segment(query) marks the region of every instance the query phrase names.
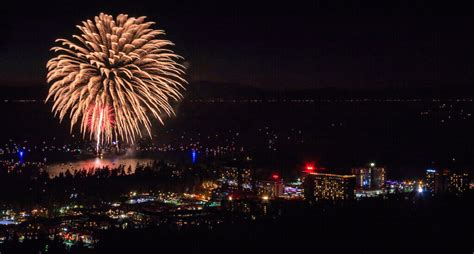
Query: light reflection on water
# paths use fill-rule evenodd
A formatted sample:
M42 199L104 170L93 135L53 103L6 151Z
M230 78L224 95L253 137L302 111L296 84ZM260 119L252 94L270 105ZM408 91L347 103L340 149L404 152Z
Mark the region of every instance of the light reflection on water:
M76 170L87 170L87 171L99 168L107 167L111 168L115 168L124 164L126 172L130 166L132 172L134 172L138 163L142 165L152 163L154 159L140 158L135 158L123 157L125 158L117 157L114 158L102 158L104 159L97 158L81 160L72 162L62 163L57 163L51 164L47 166L47 170L50 176L54 177L58 175L62 172L64 173L68 170L72 173Z

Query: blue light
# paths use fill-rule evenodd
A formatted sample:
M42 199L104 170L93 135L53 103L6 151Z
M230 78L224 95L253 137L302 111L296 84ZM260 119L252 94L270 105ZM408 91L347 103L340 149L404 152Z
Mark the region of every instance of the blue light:
M430 173L434 173L437 171L433 169L427 169L426 172Z
M0 225L6 225L17 224L15 221L6 219L7 220L0 220Z
M18 153L20 161L21 163L23 161L24 153L24 151L20 150Z
M192 150L191 154L192 156L192 163L194 164L196 162L196 158L197 154L195 150Z

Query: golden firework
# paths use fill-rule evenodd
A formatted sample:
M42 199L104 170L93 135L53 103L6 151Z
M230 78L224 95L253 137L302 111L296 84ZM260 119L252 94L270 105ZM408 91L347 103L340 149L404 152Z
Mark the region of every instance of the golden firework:
M151 28L154 22L145 22L146 17L136 18L121 14L116 17L102 13L93 20L88 20L77 26L81 33L73 36L73 40L61 39L55 40L62 45L54 47L50 50L60 53L47 62L47 80L51 85L46 101L53 100L52 112L62 121L67 115L71 121L71 132L76 124L80 124L80 132L91 139L96 139L98 149L101 144L119 140L132 143L145 132L151 137L151 116L163 123L163 115L174 115L172 102L181 100L183 85L187 82L183 79L185 67L177 62L181 57L168 48L174 44L168 40L160 39L165 33L161 30Z

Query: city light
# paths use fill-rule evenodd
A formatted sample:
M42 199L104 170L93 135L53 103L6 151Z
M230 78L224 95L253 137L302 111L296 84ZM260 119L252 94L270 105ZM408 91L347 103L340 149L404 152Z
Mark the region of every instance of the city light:
M472 126L474 122L474 96L469 84L474 82L474 69L468 53L472 51L472 14L460 13L454 17L443 17L437 13L468 10L470 6L423 3L416 6L427 15L415 15L413 6L388 3L318 6L296 2L236 4L231 8L213 3L186 4L169 1L108 1L102 8L115 14L93 13L96 6L85 1L41 3L33 8L18 1L8 1L8 12L2 13L5 45L0 43L3 71L0 83L0 101L3 119L0 135L0 253L141 253L152 248L154 252L203 253L223 252L286 254L383 252L456 253L472 250L473 221L474 177ZM156 16L166 17L163 23L154 23ZM160 25L170 30L169 39ZM174 49L188 53L180 56Z
M314 190L308 194L308 198L316 200L349 200L354 198L354 193L356 181L356 175L344 175L330 174L312 173L307 176L311 185Z
M20 150L18 153L19 158L20 162L23 162L24 152L23 150Z
M196 161L196 156L197 154L195 150L193 149L191 152L192 160L193 165Z
M304 166L304 168L303 172L310 173L314 173L317 169L318 171L318 169L315 164L315 162L306 162Z

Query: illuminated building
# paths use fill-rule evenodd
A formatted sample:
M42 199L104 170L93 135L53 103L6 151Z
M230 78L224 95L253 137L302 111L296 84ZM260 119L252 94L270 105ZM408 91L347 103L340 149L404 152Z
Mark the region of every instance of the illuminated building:
M449 176L448 185L448 191L459 194L465 192L470 189L469 188L470 179L469 178L469 174L465 172L460 172L462 173L453 173Z
M376 167L374 163L370 163L370 167L356 168L352 168L352 172L356 177L356 188L359 189L369 190L370 189L382 189L385 184L385 168L381 167Z
M355 196L359 199L360 198L364 198L377 197L383 195L387 193L385 190L379 189L377 190L356 190Z
M250 169L246 168L228 167L224 167L224 168L220 173L219 182L224 183L229 187L233 189L237 189L241 190L246 189L251 189L252 187L252 173Z
M274 183L274 187L273 192L274 197L279 197L283 196L284 192L284 185L282 181L278 181Z
M257 192L259 196L268 196L274 198L282 197L284 195L285 187L282 181L281 180L277 180L275 181L259 181L258 185L257 186Z
M356 181L356 175L343 175L331 174L315 173L311 173L306 176L304 183L304 191L305 199L312 201L327 200L350 200L354 199L354 193Z
M370 189L371 181L371 170L368 168L355 168L351 170L353 174L356 175L356 185L357 189Z
M435 176L435 193L440 193L447 192L448 190L449 179L450 171L446 169L445 169L441 171L442 172L436 171Z
M429 192L434 193L440 193L447 192L448 190L448 183L450 172L449 170L445 169L441 171L433 169L430 169L426 170L426 188Z
M426 188L428 192L434 193L435 191L435 183L436 173L437 171L433 169L427 169L426 172Z
M388 194L401 193L411 193L419 190L420 185L420 181L410 180L398 181L394 181L390 180L386 182L386 191Z
M372 168L372 188L375 189L380 189L384 187L385 185L386 173L385 168L377 167L379 168Z
M301 199L305 196L303 196L304 191L302 187L302 184L301 179L297 178L299 179L295 182L289 182L285 184L283 196L288 199Z
M426 189L432 193L440 193L449 192L458 193L462 193L468 190L469 186L470 179L469 178L469 174L465 172L452 172L446 169L441 171L432 169L428 169L426 172Z

